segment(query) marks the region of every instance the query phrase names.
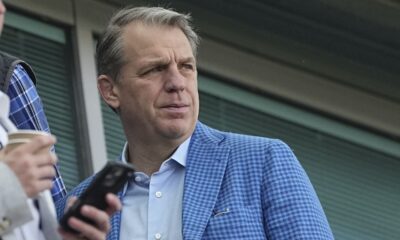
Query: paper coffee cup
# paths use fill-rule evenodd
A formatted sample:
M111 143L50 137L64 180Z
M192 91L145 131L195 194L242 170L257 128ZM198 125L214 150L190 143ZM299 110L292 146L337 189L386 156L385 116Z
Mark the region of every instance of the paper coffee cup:
M48 132L36 130L30 130L26 129L28 130L20 130L8 133L8 138L9 140L18 139L31 139L37 136L48 136L50 135Z
M43 131L31 130L19 130L17 131L8 133L8 142L6 146L5 151L7 152L11 151L21 145L29 142L34 138L38 136L49 136L51 135L47 132ZM48 148L47 151L50 151L50 148Z

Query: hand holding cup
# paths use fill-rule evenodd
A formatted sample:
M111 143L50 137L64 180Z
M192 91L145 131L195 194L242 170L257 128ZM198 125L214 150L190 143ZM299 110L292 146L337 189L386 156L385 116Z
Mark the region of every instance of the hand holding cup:
M56 140L55 137L45 132L25 130L21 130L9 134L9 141L4 150L5 154L4 155L3 160L13 171L18 178L25 192L29 198L36 197L39 193L52 187L52 180L56 174L54 166L57 160L56 155L50 151L51 147L55 144Z

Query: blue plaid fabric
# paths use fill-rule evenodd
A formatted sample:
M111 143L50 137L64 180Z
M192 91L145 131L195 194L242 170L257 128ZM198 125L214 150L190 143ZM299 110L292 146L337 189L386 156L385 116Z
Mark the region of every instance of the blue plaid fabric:
M10 120L16 125L18 129L35 129L50 132L49 126L44 112L42 103L40 98L32 81L29 76L21 65L17 65L13 73L7 93L10 99ZM58 169L55 165L56 172L56 176L53 180L53 186L51 190L54 202L62 198L66 195L66 190ZM54 146L52 150L54 151Z
M288 146L279 140L221 132L198 123L190 144L187 162L183 202L183 233L184 239L197 240L250 239L248 240L273 239L285 240L292 239L317 240L334 239L328 222L315 192L304 170ZM107 239L119 240L120 212L112 217L112 229ZM88 185L93 178L89 178L72 191L71 195L79 195ZM66 200L62 200L56 204L59 217L63 212Z

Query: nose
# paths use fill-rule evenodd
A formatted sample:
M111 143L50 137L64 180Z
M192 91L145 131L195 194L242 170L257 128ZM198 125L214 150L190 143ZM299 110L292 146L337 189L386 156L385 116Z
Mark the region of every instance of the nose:
M166 81L165 85L167 92L180 92L184 90L186 86L186 79L181 73L178 69L177 66L171 66L168 70L167 76L166 77Z

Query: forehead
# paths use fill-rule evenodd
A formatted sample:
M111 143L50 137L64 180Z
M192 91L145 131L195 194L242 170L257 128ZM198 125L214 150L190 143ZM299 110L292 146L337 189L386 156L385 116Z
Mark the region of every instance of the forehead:
M184 57L189 57L194 56L189 42L187 38L180 28L174 26L156 25L151 25L137 22L133 22L124 27L122 34L122 41L124 49L134 54L140 54L145 52L161 50L162 49L173 49L181 54L188 55Z

